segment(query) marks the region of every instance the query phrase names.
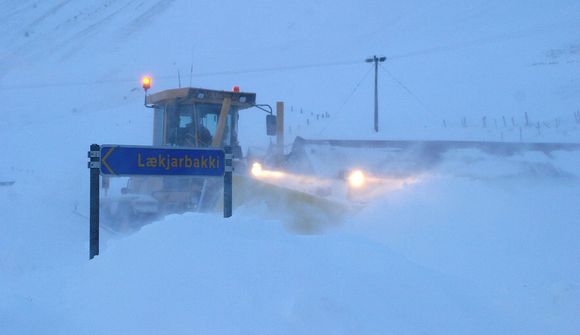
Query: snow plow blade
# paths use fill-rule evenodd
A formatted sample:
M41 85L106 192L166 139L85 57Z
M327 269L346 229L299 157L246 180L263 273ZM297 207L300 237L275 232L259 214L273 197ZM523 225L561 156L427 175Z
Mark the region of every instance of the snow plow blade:
M313 233L337 225L350 213L356 209L348 203L326 198L305 192L284 187L242 175L235 175L233 179L234 194L233 201L234 208L246 205L258 205L265 204L268 208L268 214L270 219L280 219L291 229L301 233Z

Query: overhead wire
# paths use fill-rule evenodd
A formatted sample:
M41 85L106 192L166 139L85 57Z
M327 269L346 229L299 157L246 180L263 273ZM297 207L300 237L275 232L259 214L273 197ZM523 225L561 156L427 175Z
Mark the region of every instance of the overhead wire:
M258 68L253 68L237 70L233 70L195 73L191 75L194 77L206 77L228 75L235 75L257 73L261 73L296 70L314 68L318 68L350 65L361 64L365 62L359 60L357 61L339 61L323 63L317 63L294 65L281 66ZM28 84L22 85L0 85L0 90L34 89L61 87L88 86L99 85L113 83L127 83L136 82L135 78L131 79L105 79L90 81L55 82L51 83ZM160 75L155 78L156 80L175 79L177 75Z
M436 118L436 116L432 108L431 108L420 98L405 84L395 76L383 66L382 65L378 67L382 70L396 83L420 105L423 109L429 116L427 117Z
M403 89L417 102L428 111L430 112L429 107L406 85L400 80L396 77L388 70L383 66L379 64L379 68L383 71L396 83Z
M334 114L330 121L319 131L319 135L323 133L328 127L331 124L337 119L338 119L341 113L346 105L355 93L356 93L360 86L368 76L371 71L372 71L373 67L369 67L369 68L365 73L361 79L359 80L350 93L345 99Z

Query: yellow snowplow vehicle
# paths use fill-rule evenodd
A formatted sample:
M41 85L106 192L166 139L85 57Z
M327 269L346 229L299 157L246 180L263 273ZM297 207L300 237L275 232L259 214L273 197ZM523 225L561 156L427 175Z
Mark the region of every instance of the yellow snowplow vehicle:
M250 93L219 91L197 88L180 88L167 90L146 96L145 106L153 110L153 146L162 147L184 147L195 148L210 147L219 148L231 145L238 167L242 155L237 135L239 112L255 106L256 94ZM213 178L183 177L134 176L128 179L126 187L121 189L120 195L104 196L101 207L105 222L114 227L137 225L170 213L180 213L188 211L208 211L214 209L219 196L221 180ZM105 177L104 185L108 186L109 182Z

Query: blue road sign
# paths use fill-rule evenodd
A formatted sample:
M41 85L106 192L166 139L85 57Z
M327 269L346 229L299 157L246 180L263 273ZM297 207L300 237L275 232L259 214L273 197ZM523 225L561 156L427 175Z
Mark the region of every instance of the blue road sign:
M223 176L225 171L224 165L225 161L224 151L220 149L203 149L169 148L139 146L102 145L100 153L101 158L100 171L101 175L125 176L134 175L168 175L211 176Z

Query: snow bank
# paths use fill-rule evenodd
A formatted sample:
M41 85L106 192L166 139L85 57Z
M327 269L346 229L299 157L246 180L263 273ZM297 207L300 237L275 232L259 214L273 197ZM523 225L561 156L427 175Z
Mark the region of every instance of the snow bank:
M281 229L279 222L262 220L254 217L255 209L241 209L231 221L199 214L172 215L162 222L145 227L141 232L109 247L104 253L82 269L71 281L62 313L70 320L70 331L77 333L99 333L118 334L132 332L151 334L166 332L177 334L197 333L304 334L327 333L447 333L502 332L510 329L505 321L481 301L481 292L473 292L469 283L444 274L429 270L405 259L385 246L362 238L337 232L324 235L307 236L293 235Z

